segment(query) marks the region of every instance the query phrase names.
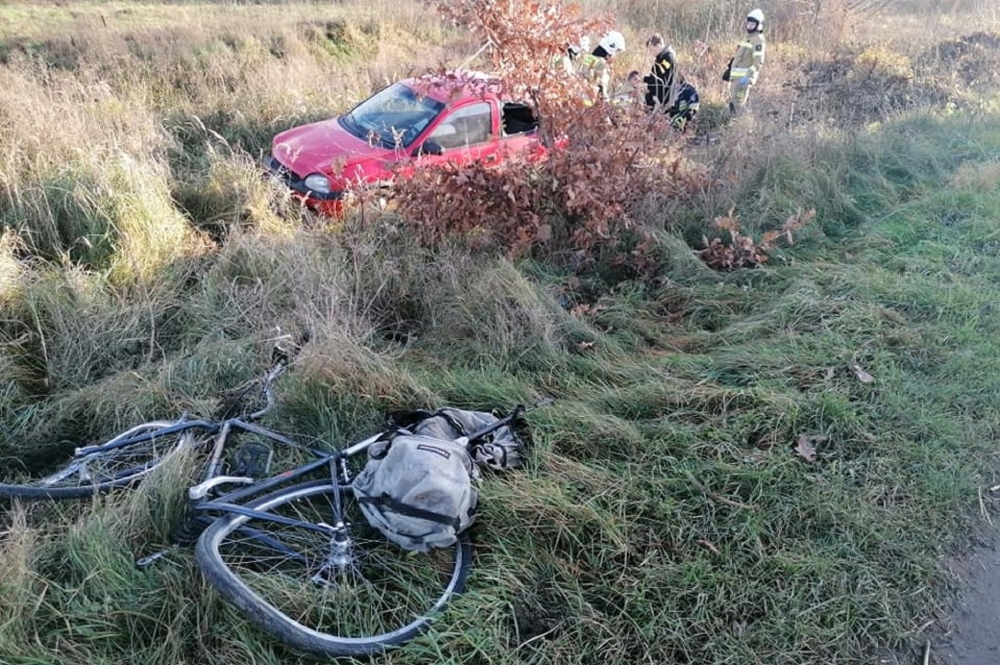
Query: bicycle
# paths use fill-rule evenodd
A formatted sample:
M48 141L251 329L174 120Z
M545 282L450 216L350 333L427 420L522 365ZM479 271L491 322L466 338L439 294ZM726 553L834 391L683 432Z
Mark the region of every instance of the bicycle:
M467 531L451 547L420 554L404 551L388 541L364 517L352 492L353 473L347 463L385 435L384 431L336 451L317 450L255 423L275 405L271 387L288 365L287 358L277 363L265 376L262 389L267 406L242 418L158 420L138 425L104 443L77 449L73 460L57 472L25 485L0 484L0 498L55 499L77 498L137 483L176 453L211 444L203 480L188 489L190 517L183 530L197 530L196 559L206 579L252 623L292 647L323 656L363 656L403 643L420 634L451 598L463 591L471 566L472 550ZM250 464L263 477L223 474L222 456L232 437L252 434ZM313 458L310 462L268 477L273 450L266 441L297 449ZM518 405L507 415L463 438L470 444L516 421L527 409ZM136 561L144 568L185 543L175 542L168 548ZM320 471L325 477L297 482ZM242 485L220 494L221 486Z

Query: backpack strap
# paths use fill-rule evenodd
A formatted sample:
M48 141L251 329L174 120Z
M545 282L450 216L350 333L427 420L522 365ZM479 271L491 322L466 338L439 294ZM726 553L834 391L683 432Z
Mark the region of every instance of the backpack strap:
M459 518L455 518L419 508L396 500L388 494L383 492L380 496L376 497L363 496L357 497L358 502L366 504L373 504L387 508L402 515L430 521L452 527L458 532L462 523Z
M388 453L393 440L398 434L409 433L405 430L397 429L391 429L382 432L380 436L368 447L367 454L370 459L379 460L383 459Z
M450 413L448 409L442 409L435 411L431 416L439 416L446 420L450 426L454 428L462 436L467 436L469 433L463 424Z
M464 425L451 413L452 409L445 407L432 412L424 409L419 409L407 411L400 411L389 413L387 420L393 428L407 429L425 420L431 419L435 417L441 417L462 436L467 436L469 433Z

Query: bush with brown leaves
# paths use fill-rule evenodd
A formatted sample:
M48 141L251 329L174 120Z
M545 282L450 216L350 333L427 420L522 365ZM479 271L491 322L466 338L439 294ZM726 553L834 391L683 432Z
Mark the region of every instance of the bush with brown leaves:
M548 0L495 2L479 0L428 0L428 4L487 43L492 72L506 97L530 104L539 120L539 136L544 153L507 159L498 165L445 165L421 170L397 183L394 196L400 211L425 242L433 243L459 235L476 247L498 247L514 257L538 250L551 258L570 256L575 265L584 265L601 253L619 250L624 238L635 239L634 225L628 214L630 202L641 192L658 189L678 196L704 185L701 176L684 170L679 152L680 136L671 131L664 116L647 114L643 103L617 104L603 100L584 77L567 74L559 62L568 45L577 43L583 34L598 36L611 26L606 16L582 17L579 6ZM474 74L440 71L432 76L468 77L467 85L476 86Z
M703 237L704 248L696 253L707 265L718 270L730 270L759 267L768 261L770 253L777 248L779 241L784 240L789 245L793 243L793 233L804 227L815 215L815 210L811 209L804 212L800 211L787 219L779 229L764 232L758 241L751 236L741 233L739 219L731 211L727 216L716 218L713 223L715 227L730 234L728 243L717 237L710 239Z

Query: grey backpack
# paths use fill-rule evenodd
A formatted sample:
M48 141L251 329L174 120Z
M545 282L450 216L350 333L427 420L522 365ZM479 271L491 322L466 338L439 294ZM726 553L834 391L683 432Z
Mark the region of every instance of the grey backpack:
M469 444L464 437L498 421L491 413L442 409L436 412L417 411L395 420L397 426L369 447L366 466L353 481L353 491L368 522L391 541L408 550L425 551L454 544L459 534L473 523L478 495L475 485L479 477L479 464L500 470L520 465L519 442L509 427L503 426L488 435Z

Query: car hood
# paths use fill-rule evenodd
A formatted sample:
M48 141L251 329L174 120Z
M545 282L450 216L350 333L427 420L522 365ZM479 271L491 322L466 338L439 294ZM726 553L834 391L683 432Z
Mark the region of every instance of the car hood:
M277 134L272 141L272 155L283 165L301 177L318 172L335 174L350 166L375 159L384 159L393 152L371 144L349 133L334 118L293 128Z

